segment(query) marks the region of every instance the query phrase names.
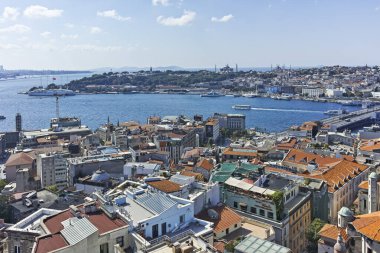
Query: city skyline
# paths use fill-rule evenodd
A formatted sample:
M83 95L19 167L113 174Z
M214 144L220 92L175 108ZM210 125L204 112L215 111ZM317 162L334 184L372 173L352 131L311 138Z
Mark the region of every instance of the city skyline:
M205 1L167 0L92 1L91 4L81 1L32 1L21 0L16 2L5 0L0 3L0 64L9 69L90 69L106 67L115 68L127 66L138 67L180 66L186 68L211 68L215 65L222 66L228 63L233 66L237 63L243 67L266 67L279 65L306 66L333 65L376 65L380 52L377 47L380 41L380 36L372 29L380 23L380 1L374 1L335 1L291 1L287 0L269 1L223 1L209 0Z

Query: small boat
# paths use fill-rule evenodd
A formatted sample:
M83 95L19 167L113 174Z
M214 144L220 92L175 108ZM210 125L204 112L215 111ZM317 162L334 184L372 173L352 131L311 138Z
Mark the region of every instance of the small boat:
M211 91L211 92L204 94L199 95L202 97L218 97L225 96L221 94L214 91Z
M347 113L345 110L329 110L325 112L324 113L324 114L329 115L341 115Z
M259 96L257 93L246 93L241 96L245 97L250 98L255 98Z
M6 119L6 117L2 115L0 115L0 120L2 120Z
M237 110L249 110L251 109L251 105L235 105L231 107L234 109Z

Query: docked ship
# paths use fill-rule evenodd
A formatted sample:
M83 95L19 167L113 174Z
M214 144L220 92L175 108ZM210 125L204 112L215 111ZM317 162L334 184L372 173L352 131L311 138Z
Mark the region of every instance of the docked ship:
M231 107L234 109L237 110L249 110L251 109L251 105L235 105Z
M35 89L37 90L29 91L28 94L30 96L74 96L75 94L75 92L71 90L65 89Z
M202 97L218 97L225 96L221 94L214 91L211 91L211 92L199 95Z
M0 120L2 120L6 119L6 117L2 115L0 115Z

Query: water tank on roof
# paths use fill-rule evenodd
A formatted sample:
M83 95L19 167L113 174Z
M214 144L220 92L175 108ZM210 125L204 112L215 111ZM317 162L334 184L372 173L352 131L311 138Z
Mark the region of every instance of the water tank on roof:
M219 214L213 209L210 209L206 212L208 212L208 216L212 219L214 220L219 218Z
M91 180L91 181L100 182L106 181L109 180L110 177L108 173L102 170L98 170L92 175Z

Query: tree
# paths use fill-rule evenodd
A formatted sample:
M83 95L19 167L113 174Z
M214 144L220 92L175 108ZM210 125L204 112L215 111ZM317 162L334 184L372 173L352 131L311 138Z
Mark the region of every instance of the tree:
M320 239L319 232L326 223L320 219L319 218L315 218L310 225L306 230L306 237L308 241L307 250L307 252L314 253L318 252L318 240Z
M50 185L52 186L47 186L46 189L54 193L58 193L59 191L58 187L55 185Z
M274 203L276 207L276 210L277 220L281 220L282 215L284 208L283 196L284 196L283 192L279 191L277 191L271 195L271 198Z
M8 197L3 195L0 195L0 217L4 219L6 223L7 222L10 222L10 211Z
M2 191L7 184L7 183L4 179L0 179L0 191Z

